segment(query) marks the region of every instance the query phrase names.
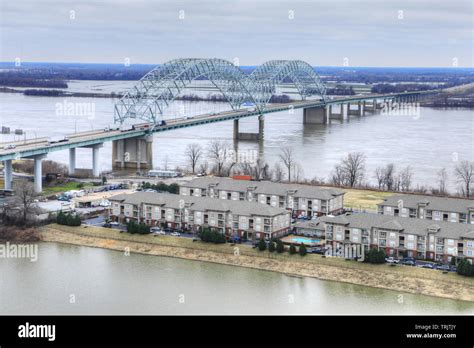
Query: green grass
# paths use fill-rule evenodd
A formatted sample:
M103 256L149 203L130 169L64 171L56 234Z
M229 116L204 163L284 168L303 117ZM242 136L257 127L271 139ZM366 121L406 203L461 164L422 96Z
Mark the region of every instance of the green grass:
M76 190L93 187L91 186L93 185L89 183L69 182L68 183L60 184L52 186L44 186L43 189L43 195L47 196L50 195L65 192L71 190ZM80 187L82 183L84 186Z

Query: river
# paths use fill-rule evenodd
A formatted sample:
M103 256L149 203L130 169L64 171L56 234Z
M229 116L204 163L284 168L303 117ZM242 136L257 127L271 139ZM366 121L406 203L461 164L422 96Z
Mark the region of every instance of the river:
M470 303L391 291L309 278L297 278L271 272L195 261L136 254L126 255L121 252L103 249L52 243L39 243L38 261L32 262L28 259L0 259L0 314L246 314L474 314L474 304Z
M393 116L377 114L359 118L351 116L350 121L342 123L336 121L329 125L302 125L302 110L270 114L265 117L265 139L263 145L253 142L240 141L236 145L242 157L251 158L259 156L272 165L277 161L282 146L294 147L304 178L328 178L335 165L344 154L355 151L363 152L366 157L366 180L375 184L375 168L393 162L398 169L409 166L413 169L413 185L437 185L437 173L442 167L447 169L449 189L453 192L457 189L453 171L459 160L474 160L474 115L470 109L438 109L422 107L419 116ZM39 97L8 93L0 93L0 126L24 129L27 138L48 136L102 128L113 123L113 112L115 99L103 98ZM155 167L172 169L178 166L182 168L187 166L185 151L187 144L196 143L206 147L211 139L221 139L232 143L232 121L155 134L153 147ZM133 81L69 81L69 91L106 93L123 91L133 86ZM223 103L176 101L167 112L169 117L179 114L195 114L228 109L228 105ZM92 168L91 149L77 149L77 168ZM111 143L106 143L101 151L100 162L101 170L111 170ZM241 131L257 131L257 118L241 119ZM68 151L51 153L47 158L68 164ZM1 141L9 141L13 139L21 139L25 136L3 135ZM84 108L93 112L83 112ZM72 105L72 111L66 111Z

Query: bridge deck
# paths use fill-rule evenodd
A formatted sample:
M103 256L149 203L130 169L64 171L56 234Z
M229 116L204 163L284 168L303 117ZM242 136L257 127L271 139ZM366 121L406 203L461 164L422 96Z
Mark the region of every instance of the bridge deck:
M213 114L207 114L191 117L193 118L178 118L171 120L166 120L167 124L163 126L156 126L151 129L139 129L127 131L114 131L98 130L68 134L69 141L59 143L49 144L47 138L27 139L22 142L15 142L5 143L2 145L12 144L17 146L13 149L4 149L0 150L0 161L30 157L37 155L46 154L53 151L58 151L73 148L90 146L108 141L144 136L153 133L217 122L225 121L261 115L258 111L253 111L245 109L241 109ZM312 107L321 107L325 105L333 105L387 98L394 98L415 95L426 94L426 92L404 92L406 93L379 95L363 95L334 99L324 102L320 100L310 100L281 104L270 104L263 112L263 114L285 111L291 109L296 109ZM144 127L146 124L137 124L137 128Z

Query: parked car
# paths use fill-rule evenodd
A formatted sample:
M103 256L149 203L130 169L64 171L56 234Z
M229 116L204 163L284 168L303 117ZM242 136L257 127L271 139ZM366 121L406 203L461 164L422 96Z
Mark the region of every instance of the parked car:
M424 263L419 267L423 268L432 269L436 267L433 264L429 263Z
M109 223L105 223L101 226L106 228L110 228L113 226Z
M436 265L436 269L443 271L450 271L450 266L446 264L442 264L440 265Z
M179 237L182 235L178 232L173 232L172 231L171 236L175 236Z
M116 221L111 221L108 223L112 226L116 226L120 225L120 223Z
M399 262L399 260L393 258L393 257L389 257L385 259L385 262L392 264L398 264Z
M155 236L158 235L166 235L165 231L161 230L161 228L159 227L151 227L150 230L150 232L154 234Z
M453 265L455 266L451 266L450 271L453 272L457 272L457 266Z
M413 266L415 266L415 261L413 260L409 260L411 259L405 260L405 259L400 262L400 263L404 265Z

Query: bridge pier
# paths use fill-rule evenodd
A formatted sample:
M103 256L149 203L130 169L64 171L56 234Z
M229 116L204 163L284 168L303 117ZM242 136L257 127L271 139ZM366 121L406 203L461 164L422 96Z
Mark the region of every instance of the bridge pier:
M376 101L372 101L371 105L366 102L368 101L364 101L363 104L363 114L364 116L366 112L369 112L374 113L376 110Z
M244 132L239 132L239 119L235 119L234 121L233 130L233 136L234 140L252 140L256 141L263 140L264 136L264 117L265 116L262 115L258 116L258 133Z
M304 108L303 111L303 124L324 124L328 123L329 114L330 110L329 107L314 107L312 108Z
M348 103L347 106L347 115L349 116L353 115L358 116L362 116L362 104L363 103L359 102L357 104L357 109L354 109L354 110L350 108L351 104L352 103Z
M5 160L4 163L4 189L9 190L13 189L12 188L12 160Z
M34 188L35 192L40 193L42 192L42 160L47 157L45 156L47 155L37 155L33 157L34 161Z
M338 112L333 112L334 106L335 105L330 105L329 108L329 118L330 120L335 119L340 120L342 123L344 119L344 104L340 104L340 111Z
M152 169L153 167L152 147L153 141L153 136L148 136L144 137L136 137L112 141L112 166L114 170L133 169Z
M104 145L102 144L97 144L92 146L92 173L93 177L99 177L100 173L99 160L99 149Z
M74 175L76 170L76 148L70 148L69 151L69 175Z

